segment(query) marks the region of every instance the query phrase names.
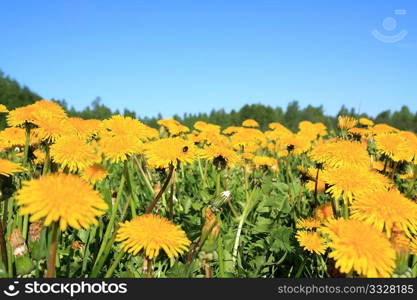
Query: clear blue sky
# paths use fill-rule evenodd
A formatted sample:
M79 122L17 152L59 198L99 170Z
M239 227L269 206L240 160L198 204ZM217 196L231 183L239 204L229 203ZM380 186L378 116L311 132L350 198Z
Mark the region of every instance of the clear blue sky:
M95 97L100 96L104 104L114 109L126 107L135 111L141 116L152 116L160 112L166 117L187 112L208 112L213 108L237 109L247 103L259 103L284 107L292 100L298 100L302 106L323 104L326 113L335 114L342 104L373 115L385 109L397 109L407 104L414 113L417 109L417 1L405 1L261 1L195 1L142 1L76 0L24 1L2 0L0 4L0 69L45 98L64 99L79 110L90 104ZM386 36L394 38L406 29L407 35L395 43L382 42L371 34L374 29ZM397 14L395 9L405 9L407 13Z

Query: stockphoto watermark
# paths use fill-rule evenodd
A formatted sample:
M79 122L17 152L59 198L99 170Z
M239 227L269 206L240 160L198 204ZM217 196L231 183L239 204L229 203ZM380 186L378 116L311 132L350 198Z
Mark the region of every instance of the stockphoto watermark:
M385 43L396 43L404 39L408 35L408 31L404 29L399 29L398 23L400 18L407 15L407 10L403 9L397 9L393 11L395 17L391 16L385 17L382 21L382 27L383 31L381 33L380 29L373 29L371 32L374 37L378 40Z
M126 294L128 290L127 287L127 283L109 283L104 281L91 283L92 282L72 282L68 283L62 282L41 282L34 280L36 281L24 282L14 281L8 285L3 290L3 294L9 297L14 297L20 295L52 294L67 295L71 297L81 294Z

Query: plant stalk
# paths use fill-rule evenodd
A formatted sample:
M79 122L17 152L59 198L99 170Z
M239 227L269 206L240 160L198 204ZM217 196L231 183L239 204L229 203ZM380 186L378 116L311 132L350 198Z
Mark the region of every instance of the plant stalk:
M57 257L58 237L58 232L59 226L58 222L54 222L52 225L52 229L51 240L49 250L48 264L46 278L56 278L56 263Z

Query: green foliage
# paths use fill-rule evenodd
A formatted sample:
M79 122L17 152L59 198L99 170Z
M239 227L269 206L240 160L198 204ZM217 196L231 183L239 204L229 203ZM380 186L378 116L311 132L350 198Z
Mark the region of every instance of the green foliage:
M349 109L344 106L340 109L336 117L325 115L323 106L316 107L309 105L304 108L300 108L298 101L291 101L285 109L261 104L246 104L238 110L232 110L228 113L223 109L216 110L214 109L209 113L202 113L192 114L186 113L182 116L174 115L173 118L181 122L185 125L191 128L196 121L202 121L217 124L224 128L234 125L239 126L244 120L249 118L257 120L260 125L262 130L266 130L270 122L280 122L293 131L297 131L299 122L305 120L313 122L322 122L330 128L334 128L337 123L337 116L342 115L348 115L358 117L366 117L372 119L378 123L386 123L402 130L409 130L417 132L417 112L413 113L407 106L403 106L400 111L391 112L390 110L383 111L374 118L371 118L364 113L360 114L353 109ZM13 80L6 76L0 70L0 104L4 104L9 110L18 107L27 105L33 103L42 98L27 87L22 87L17 81ZM71 117L78 117L86 119L98 119L102 120L110 117L115 114L121 114L132 117L137 118L136 112L126 109L121 112L117 110L113 111L105 105L101 103L101 98L97 97L91 104L81 111L69 106L66 100L61 100L51 99L61 104ZM157 127L157 120L162 119L162 114L154 117L144 117L138 118L146 124L152 127ZM6 123L4 116L0 116L0 128L4 128Z

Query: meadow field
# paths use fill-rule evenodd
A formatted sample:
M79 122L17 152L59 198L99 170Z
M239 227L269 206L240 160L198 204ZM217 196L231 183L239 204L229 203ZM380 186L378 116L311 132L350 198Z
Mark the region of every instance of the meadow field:
M295 133L278 122L270 123L267 130L261 132L257 120L247 119L239 126L222 127L201 121L188 128L172 118L159 120L156 128L147 126L137 119L119 115L103 120L69 117L60 105L51 101L42 100L10 111L4 105L0 105L0 113L5 115L8 127L0 132L0 257L0 278L45 278L65 277L78 278L244 278L417 277L417 136L414 132L400 130L384 123L375 124L371 119L339 116L337 129L328 128L322 123L300 122Z

